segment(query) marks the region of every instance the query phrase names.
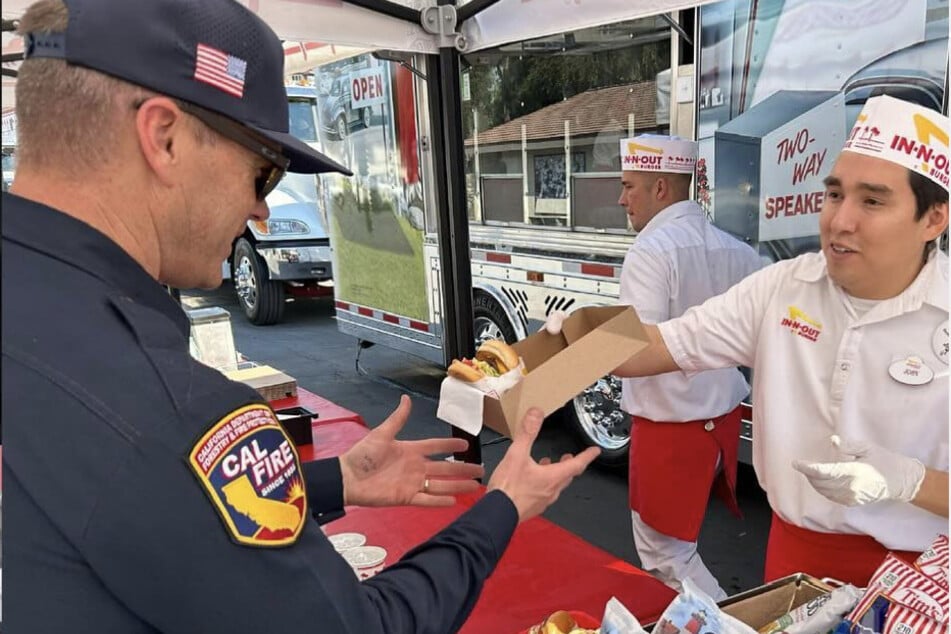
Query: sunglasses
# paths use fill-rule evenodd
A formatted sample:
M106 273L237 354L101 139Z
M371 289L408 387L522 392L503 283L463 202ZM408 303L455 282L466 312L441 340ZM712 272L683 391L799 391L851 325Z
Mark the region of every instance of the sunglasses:
M286 173L290 160L264 142L246 127L226 117L184 101L175 101L181 110L191 115L216 132L256 154L266 159L270 164L270 168L263 168L255 180L255 189L257 200L262 201L277 185Z

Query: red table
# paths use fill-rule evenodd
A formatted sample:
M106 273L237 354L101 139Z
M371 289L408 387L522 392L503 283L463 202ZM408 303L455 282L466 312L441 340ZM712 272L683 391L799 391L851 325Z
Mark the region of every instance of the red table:
M521 523L492 576L487 581L479 600L461 632L465 634L515 633L523 630L561 609L579 610L600 619L605 603L614 595L643 622L655 621L676 595L672 590L648 574L596 547L541 517ZM363 508L348 508L346 516L325 526L328 535L352 531L364 534L368 545L381 546L387 550L386 565L394 563L407 551L433 535L470 507L481 496L482 492L459 497L458 504L448 508L425 509L413 507Z
M465 634L514 633L522 631L558 610L579 610L600 619L605 603L614 595L643 622L655 621L675 596L672 590L641 570L596 547L545 519L538 517L521 524L492 576L488 579L478 602L461 632ZM386 565L394 563L409 550L432 536L473 505L483 494L484 490L459 497L456 506L445 508L396 507L378 508L348 507L346 516L323 527L328 535L351 531L365 534L368 545L382 546L387 552ZM338 455L369 432L360 416L307 391L299 389L297 398L273 402L274 409L303 406L319 414L312 426L315 445L298 447L302 461Z
M306 461L340 455L366 434L368 430L361 416L309 391L298 388L297 396L270 402L274 410L296 407L304 407L318 416L312 422L313 445L297 446L301 460Z

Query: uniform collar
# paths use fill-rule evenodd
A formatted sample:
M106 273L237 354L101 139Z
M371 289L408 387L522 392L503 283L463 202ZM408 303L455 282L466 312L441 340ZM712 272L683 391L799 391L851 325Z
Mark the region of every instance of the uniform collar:
M638 233L638 236L642 236L650 232L667 223L679 218L690 216L704 217L704 212L700 205L691 200L684 200L670 205L659 212L647 223L642 231Z
M182 309L156 280L152 277L130 256L113 241L91 226L53 208L10 193L3 193L2 237L4 241L14 242L87 273L125 295L166 314L187 337L190 323Z
M926 263L914 281L905 290L892 300L896 300L896 308L900 313L916 310L926 303L945 311L949 309L948 270L948 256L939 249L933 249ZM807 282L816 282L827 277L827 268L824 254L820 252L806 255L795 276L799 280Z

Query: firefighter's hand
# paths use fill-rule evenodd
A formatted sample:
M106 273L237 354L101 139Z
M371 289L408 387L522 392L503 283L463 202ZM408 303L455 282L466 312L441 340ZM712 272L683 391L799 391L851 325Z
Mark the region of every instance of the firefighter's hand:
M484 476L483 466L435 459L429 456L465 451L469 442L460 438L434 438L412 441L397 440L396 436L406 423L411 409L410 399L404 395L395 411L383 422L339 458L344 490L344 503L348 505L375 506L409 505L420 506L452 506L455 502L455 495L475 491L479 485L475 479Z
M920 461L895 453L875 444L862 441L847 441L834 434L830 439L842 456L842 462L818 463L796 460L792 466L805 475L813 487L824 496L837 503L848 506L858 506L888 500L909 502L915 498L925 477L925 467Z
M513 441L492 474L487 487L488 491L500 490L508 496L516 508L520 523L540 514L556 501L560 494L600 453L600 448L590 447L574 456L565 453L557 464L546 457L536 462L530 452L544 420L541 410L533 408L527 412L513 437Z
M561 332L563 322L568 316L568 312L557 310L551 313L547 316L543 327L549 334L556 335Z

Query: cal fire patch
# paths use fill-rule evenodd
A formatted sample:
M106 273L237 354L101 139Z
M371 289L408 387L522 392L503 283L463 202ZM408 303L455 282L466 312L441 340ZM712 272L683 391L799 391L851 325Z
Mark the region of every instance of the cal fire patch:
M295 448L269 407L262 404L254 404L232 411L209 429L194 446L188 457L189 464L212 500L233 540L242 544L258 546L282 546L296 541L307 517L307 508L300 463Z

